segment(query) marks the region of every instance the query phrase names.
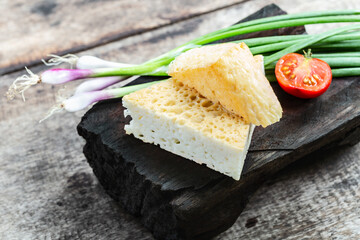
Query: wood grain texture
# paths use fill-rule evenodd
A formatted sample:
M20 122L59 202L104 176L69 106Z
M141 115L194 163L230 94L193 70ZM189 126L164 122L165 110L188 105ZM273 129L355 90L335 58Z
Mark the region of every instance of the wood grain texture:
M318 239L360 239L360 143L352 147L335 147L331 149L318 151L290 166L277 174L263 185L250 200L246 208L232 228L220 235L215 239ZM276 189L282 189L281 193Z
M77 0L68 1L44 0L27 1L23 0L6 1L0 5L0 47L0 74L6 73L24 65L31 65L38 62L42 58L46 58L47 54L61 54L83 50L104 44L147 31L201 14L241 2L241 0L215 0L209 5L204 0L198 1L184 1L176 0L164 4L163 0L145 1L99 1L95 0L91 1Z
M3 98L0 99L0 239L153 239L150 233L141 225L139 221L128 214L105 194L82 155L83 140L76 134L75 127L84 111L75 114L65 113L57 115L41 124L36 123L54 102L58 87L54 88L48 85L31 88L26 95L28 101L24 103L19 99L9 103ZM279 235L283 239L359 239L359 233L359 206L358 202L360 185L358 181L360 145L349 148L338 148L328 154L309 157L307 163L295 170L285 170L260 188L233 227L218 238L230 239L276 239ZM266 5L269 1L260 1L256 0L237 5L134 36L93 48L79 53L100 56L110 60L139 63L164 52L182 43L202 34L227 26ZM292 1L277 0L273 1L288 12L298 12L307 9L325 9L360 8L358 0L335 1L313 0ZM2 96L12 81L24 72L18 71L0 77L0 95ZM307 27L308 32L314 33L327 27L322 25ZM37 24L26 20L20 29L36 28ZM15 28L11 21L1 21L0 30L4 27ZM30 68L36 73L46 69L42 66ZM1 31L0 38L7 40L7 29ZM1 4L3 14L14 11ZM32 3L24 2L21 8L28 9L27 5ZM314 205L314 201L319 198L323 200ZM39 51L40 45L35 45L34 50ZM10 42L4 48L12 47ZM164 37L172 34L176 37ZM210 1L204 4L212 5ZM322 158L313 164L317 158Z

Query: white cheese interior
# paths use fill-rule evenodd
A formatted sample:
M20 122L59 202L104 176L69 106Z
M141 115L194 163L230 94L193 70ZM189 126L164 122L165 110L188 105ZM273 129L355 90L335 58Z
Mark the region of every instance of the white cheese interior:
M131 134L145 142L155 144L168 151L194 161L200 164L206 164L207 167L239 180L248 148L250 144L251 137L254 129L254 125L245 123L241 117L229 112L217 103L213 103L203 97L195 90L185 86L172 79L166 81L128 95L123 98L123 104L127 109L124 114L132 117L130 124L125 126L126 133Z

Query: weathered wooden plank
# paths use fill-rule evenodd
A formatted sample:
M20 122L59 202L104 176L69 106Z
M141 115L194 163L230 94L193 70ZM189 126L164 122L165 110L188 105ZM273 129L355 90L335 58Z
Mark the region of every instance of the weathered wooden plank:
M266 182L259 189L250 200L244 211L232 228L215 238L227 240L234 239L286 239L290 240L301 239L360 239L360 208L359 204L360 194L360 143L353 147L340 147L319 151L301 160L280 172Z
M41 0L31 1L18 0L14 1L6 1L0 5L0 47L0 75L27 65L32 65L51 53L60 54L71 52L76 52L97 46L167 25L211 11L238 3L243 0L216 0L207 5L205 0L197 1L172 1L166 4L162 0L140 1L93 1L75 0L71 1Z
M30 89L26 104L19 100L8 103L4 98L0 98L0 212L0 239L153 239L150 233L142 227L138 220L127 214L120 208L103 191L81 153L83 141L76 133L74 129L83 113L57 115L41 124L37 123L54 101L57 89L44 85ZM247 239L252 238L267 239L282 235L284 239L297 239L309 236L328 238L347 236L342 234L354 234L350 239L358 239L357 231L358 215L359 182L353 182L359 172L359 143L355 147L322 155L323 160L314 166L311 161L307 167L302 168L294 174L287 174L286 170L274 180L270 181L256 193L247 208L233 227L226 232L226 239ZM139 62L144 61L197 36L228 25L265 5L267 1L250 1L235 6L181 22L176 24L92 49L79 54L94 54L112 60L120 60L126 62ZM312 9L321 9L360 8L359 2L354 0L326 2L322 0L304 1L276 1L275 2L288 11L294 12ZM13 79L24 73L20 71L0 77L0 93L2 96ZM351 182L351 190L339 190L331 185L344 181L344 189L348 189L345 181ZM318 193L315 198L324 200L318 205L313 205L313 198L314 190ZM247 228L244 225L251 226L251 219L259 215L255 227ZM45 67L35 67L31 69L36 73ZM325 27L308 28L314 32ZM24 28L30 27L26 21ZM174 38L165 36L175 34ZM288 209L290 202L293 207Z

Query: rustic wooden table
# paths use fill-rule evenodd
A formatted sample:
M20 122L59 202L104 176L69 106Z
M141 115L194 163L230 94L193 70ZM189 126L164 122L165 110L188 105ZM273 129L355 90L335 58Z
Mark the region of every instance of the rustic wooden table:
M41 124L37 123L55 101L55 95L59 88L45 85L34 87L27 92L28 99L25 104L19 99L8 103L4 97L0 98L0 239L152 239L151 234L133 217L124 212L103 190L95 178L82 153L84 141L76 134L76 126L85 111L74 114L62 113ZM12 81L24 72L22 66L27 65L36 73L46 68L39 61L50 53L64 54L69 52L81 55L88 54L122 62L139 63L200 35L231 24L271 2L267 1L241 1L237 0L189 1L85 1L81 0L63 1L34 0L30 2L22 0L6 1L1 2L0 31L0 92L2 96ZM314 153L282 171L268 181L254 194L246 208L233 227L216 238L219 239L360 239L360 143L350 147L343 147ZM356 0L336 1L314 0L310 1L300 0L289 1L274 0L280 7L289 12L298 12L306 10L352 8L360 9L360 2ZM309 33L317 32L324 27L307 27Z

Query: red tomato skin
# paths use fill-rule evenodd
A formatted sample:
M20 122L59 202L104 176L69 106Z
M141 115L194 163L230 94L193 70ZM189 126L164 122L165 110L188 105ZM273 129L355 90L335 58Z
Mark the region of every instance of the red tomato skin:
M306 59L303 55L296 53L291 53L284 56L277 62L275 70L275 74L279 84L284 91L296 97L305 99L314 98L319 96L323 94L329 87L331 83L332 79L332 75L330 66L325 62L319 59L314 58ZM315 85L311 86L304 85L302 81L304 74L304 69L313 72L314 66L310 66L313 64L321 68L323 76L325 74L324 80L320 82L319 86ZM292 83L288 76L285 76L284 71L282 71L285 62L294 61L296 60L298 64L297 67L293 68L292 69L297 78L301 79ZM301 68L301 70L294 70L297 68ZM317 70L317 68L314 69Z
M289 94L294 96L300 98L306 99L315 98L321 95L325 92L326 92L329 87L330 87L330 83L324 88L319 91L315 92L310 90L302 89L298 89L282 83L283 82L278 82L282 89Z

